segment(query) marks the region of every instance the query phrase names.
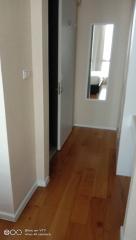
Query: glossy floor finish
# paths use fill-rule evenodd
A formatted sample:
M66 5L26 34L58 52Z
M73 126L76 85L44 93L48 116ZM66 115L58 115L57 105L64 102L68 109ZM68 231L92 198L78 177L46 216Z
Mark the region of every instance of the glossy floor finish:
M62 151L57 154L51 163L51 179L50 183L46 189L42 188L38 188L19 219L16 224L4 221L0 221L0 226L1 232L0 239L37 239L66 240L119 240L119 229L123 222L129 185L129 178L115 176L116 154L116 133L112 131L101 130L81 128L75 128L69 139L64 146ZM48 231L51 235L44 237L39 236L35 237L29 237L24 235L16 237L3 236L2 230L5 229L13 229L48 229Z

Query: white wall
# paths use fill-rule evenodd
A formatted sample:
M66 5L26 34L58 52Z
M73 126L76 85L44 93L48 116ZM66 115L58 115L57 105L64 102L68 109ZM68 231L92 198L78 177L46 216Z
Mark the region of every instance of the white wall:
M0 218L7 218L12 220L16 219L27 202L29 198L37 186L46 186L47 184L49 173L49 158L48 107L48 0L43 0L39 1L35 0L0 0L0 53L5 101L5 111L4 108L4 102L2 88L2 81L0 77L0 104L1 108L0 115L0 125L2 129L0 136L0 208ZM31 71L30 76L25 80L22 79L22 70L24 69ZM7 119L7 130L6 127L6 120ZM6 110L6 119L5 120L5 112Z
M31 36L30 13L30 2L27 0L0 0L0 46L2 69L4 90L5 100L6 116L7 120L7 128L9 148L9 153L11 168L11 173L13 190L14 202L14 210L16 210L21 202L32 186L36 180L35 165L34 131L34 127L33 96L33 84L32 77L26 80L22 80L22 69L32 70L31 55Z
M31 22L32 30L31 28L32 38L32 54L33 72L34 94L34 104L35 126L35 137L36 159L36 172L39 185L46 185L46 179L49 175L49 147L48 118L48 26L48 0L31 0Z
M121 93L123 81L124 73L124 69L128 37L130 20L131 10L131 0L101 0L103 1L95 0L82 0L78 10L78 24L77 47L76 70L76 79L75 102L75 118L74 122L78 125L83 125L100 127L105 128L111 128L116 129L118 120L119 109L121 98ZM90 36L90 25L94 23L112 23L115 25L114 32L113 46L112 57L111 69L109 82L108 89L107 101L86 100L87 84L88 72Z
M132 176L131 181L127 206L125 217L124 226L123 225L121 233L122 237L121 240L135 240L136 232L136 209L135 205L136 201L136 167L136 152L134 149L133 164L133 172ZM135 140L136 138L136 118L135 116L134 122L134 126L133 130L135 134Z
M37 178L41 180L39 181L44 181L44 113L43 108L44 110L43 95L43 68L42 57L43 59L42 50L42 0L39 1L35 0L31 0L31 22L32 42L32 60L33 66L34 96L34 104L35 124L35 138L36 158L36 170Z
M129 63L128 69L127 82L125 100L122 123L120 140L119 149L118 159L117 172L120 175L131 176L133 167L133 160L134 150L136 145L135 144L136 142L134 141L135 133L132 129L133 129L133 117L136 113L136 92L135 94L136 84L135 78L136 76L135 71L136 53L136 49L135 45L136 39L136 19L134 16L131 45Z
M116 148L117 146L117 151L116 151L118 155L119 147L119 146L121 131L123 116L123 114L125 99L126 90L127 78L129 64L130 50L131 43L132 31L133 24L134 12L135 4L135 0L131 0L132 5L131 3L132 12L130 20L130 25L128 39L128 45L126 59L124 75L124 81L122 86L121 97L120 105L119 110L118 120L117 137L117 141Z
M49 83L48 63L48 0L43 0L42 3L42 26L43 36L42 34L43 42L43 89L44 95L43 93L44 109L44 163L44 169L45 179L48 179L49 173Z
M0 213L1 217L5 212L12 214L14 210L13 203L13 196L11 182L10 168L9 157L8 143L7 136L7 129L6 125L5 108L4 101L3 86L2 82L1 65L1 60L0 63ZM4 183L4 187L3 185Z

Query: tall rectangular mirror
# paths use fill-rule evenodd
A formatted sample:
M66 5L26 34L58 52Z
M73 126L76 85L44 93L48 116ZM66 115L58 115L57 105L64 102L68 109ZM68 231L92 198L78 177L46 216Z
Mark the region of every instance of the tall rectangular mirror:
M90 45L91 45L90 49L89 70L88 76L87 97L89 99L106 100L107 94L107 88L109 80L110 67L111 61L111 56L113 37L114 25L112 24L94 24L91 26L91 30Z

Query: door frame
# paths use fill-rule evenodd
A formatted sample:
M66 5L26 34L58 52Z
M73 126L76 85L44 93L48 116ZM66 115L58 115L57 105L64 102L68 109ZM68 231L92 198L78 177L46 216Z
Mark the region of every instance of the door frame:
M58 12L58 126L57 143L57 149L58 151L61 150L60 136L61 120L61 90L60 92L61 86L62 75L61 72L61 33L62 27L61 29L62 17L62 0L59 0L58 3L59 4L58 9L59 9Z

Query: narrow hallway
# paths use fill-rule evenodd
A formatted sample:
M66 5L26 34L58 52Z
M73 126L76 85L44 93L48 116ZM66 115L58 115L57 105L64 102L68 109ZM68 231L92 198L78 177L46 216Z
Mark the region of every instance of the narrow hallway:
M19 239L29 239L29 237L24 235L24 229L33 229L46 228L51 235L44 237L44 239L61 240L84 240L119 240L119 233L120 227L123 223L124 216L129 184L129 178L125 177L115 176L116 154L116 133L113 131L101 130L82 128L74 128L73 132L64 146L61 152L57 153L51 163L51 180L47 188L38 188L19 219L17 223L13 223L0 220L0 227L1 231L5 229L21 229L23 232L22 236L19 236ZM12 239L12 237L6 236L2 239ZM41 239L39 236L35 239Z

